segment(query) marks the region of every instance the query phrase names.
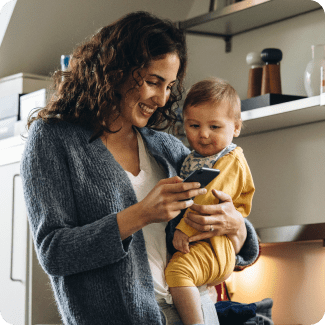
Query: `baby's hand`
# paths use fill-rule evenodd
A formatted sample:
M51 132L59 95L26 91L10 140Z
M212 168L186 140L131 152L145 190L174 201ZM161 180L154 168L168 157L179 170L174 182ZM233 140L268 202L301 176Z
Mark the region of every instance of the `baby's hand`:
M176 229L174 234L173 243L174 247L179 251L183 252L185 254L190 252L189 245L189 237L184 233L178 229Z

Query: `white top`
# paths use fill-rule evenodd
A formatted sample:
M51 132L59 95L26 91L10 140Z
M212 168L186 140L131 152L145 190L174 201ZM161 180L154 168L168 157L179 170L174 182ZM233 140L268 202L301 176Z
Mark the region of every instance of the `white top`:
M165 280L164 271L167 265L167 257L166 236L165 229L167 225L167 222L161 222L159 223L153 223L147 226L142 229L144 237L150 266L153 278L155 296L157 301L165 299L168 304L172 304L172 298ZM142 139L141 135L137 132L140 164L140 173L136 176L126 170L126 172L132 184L136 194L138 202L144 199L147 195L161 179L166 178L165 172L147 150Z

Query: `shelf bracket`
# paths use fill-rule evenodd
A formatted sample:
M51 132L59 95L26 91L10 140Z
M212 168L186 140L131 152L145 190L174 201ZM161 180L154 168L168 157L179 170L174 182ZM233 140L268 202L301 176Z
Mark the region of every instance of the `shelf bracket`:
M214 0L210 0L209 8L209 12L212 12L216 10L216 1Z
M232 36L227 36L224 38L225 42L225 51L226 53L230 53L232 49Z
M185 30L185 33L194 35L207 36L221 38L223 38L225 42L225 51L226 53L230 53L232 48L232 36L230 35L225 35L212 33L204 32L199 31ZM179 26L179 23L178 25L175 26Z

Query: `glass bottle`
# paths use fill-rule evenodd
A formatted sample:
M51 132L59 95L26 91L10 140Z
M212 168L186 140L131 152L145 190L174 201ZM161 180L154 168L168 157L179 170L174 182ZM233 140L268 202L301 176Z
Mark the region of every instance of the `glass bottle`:
M61 69L63 72L67 70L68 68L70 57L70 55L61 55Z
M312 53L312 60L308 62L305 70L304 79L304 84L306 92L309 97L316 96L320 96L321 78L321 67L325 67L325 44L321 44L317 45L311 45Z

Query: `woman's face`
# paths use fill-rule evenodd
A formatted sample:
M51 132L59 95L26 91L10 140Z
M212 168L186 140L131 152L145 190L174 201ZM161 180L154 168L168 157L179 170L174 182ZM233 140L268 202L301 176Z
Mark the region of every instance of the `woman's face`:
M129 127L136 126L141 128L147 125L149 119L158 107L164 107L169 98L171 92L171 88L177 80L177 74L181 63L177 54L167 54L164 58L152 61L147 67L135 72L134 77L137 78L141 86L137 85L132 75L130 75L125 83L121 86L120 92L122 97L121 104L121 114L118 120L121 127ZM140 73L141 77L137 74Z

